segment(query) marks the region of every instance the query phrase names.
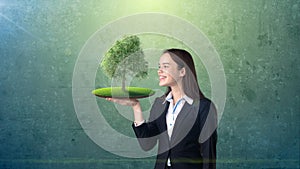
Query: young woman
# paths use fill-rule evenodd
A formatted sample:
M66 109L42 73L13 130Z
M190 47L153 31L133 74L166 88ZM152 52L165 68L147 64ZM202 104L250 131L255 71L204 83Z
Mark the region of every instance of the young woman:
M217 134L216 130L217 126L217 115L216 110L213 104L209 99L205 98L200 89L198 83L194 63L191 55L187 51L180 49L169 49L164 51L159 61L159 66L158 73L160 86L166 86L167 90L164 95L156 99L151 108L149 120L146 122L143 117L141 107L139 101L135 99L118 99L110 98L106 100L118 103L122 105L132 106L134 114L134 122L132 126L142 149L146 151L152 149L158 142L158 152L155 169L211 169L216 168L216 150Z

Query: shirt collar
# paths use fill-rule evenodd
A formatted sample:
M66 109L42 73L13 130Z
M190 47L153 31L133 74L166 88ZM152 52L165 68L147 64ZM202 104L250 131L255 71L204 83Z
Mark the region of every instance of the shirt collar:
M194 100L186 95L185 95L181 98L184 100L189 104L192 105L193 101ZM165 101L171 102L169 101L173 100L173 96L171 92L169 92L169 93L165 99Z

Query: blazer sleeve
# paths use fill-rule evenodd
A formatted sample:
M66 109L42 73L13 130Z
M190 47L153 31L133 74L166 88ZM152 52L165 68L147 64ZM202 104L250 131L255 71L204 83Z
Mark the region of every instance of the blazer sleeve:
M214 105L211 101L207 100L209 101L203 103L202 104L200 100L200 115L201 133L199 139L200 145L200 152L203 160L202 167L204 169L215 169L216 167L216 154L217 134L217 113L216 109Z
M158 115L160 111L164 111L162 110L158 110L158 107L161 107L156 105L160 103L158 103L157 99L156 99L150 111L150 114L148 122L146 122L136 127L133 123L132 126L132 127L140 145L143 150L146 151L150 150L157 144L158 136L160 133L157 125L157 121L159 117Z

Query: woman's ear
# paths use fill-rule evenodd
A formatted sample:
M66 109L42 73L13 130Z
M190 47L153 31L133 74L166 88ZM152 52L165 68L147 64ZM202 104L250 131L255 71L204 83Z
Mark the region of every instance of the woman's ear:
M184 68L180 69L180 71L179 74L180 72L179 76L181 77L185 76L186 72L185 68L183 67Z

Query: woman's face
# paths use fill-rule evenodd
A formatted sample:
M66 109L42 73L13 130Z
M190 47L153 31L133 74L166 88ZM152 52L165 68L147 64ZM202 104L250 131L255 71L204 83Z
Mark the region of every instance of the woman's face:
M172 59L170 55L171 54L165 53L160 57L159 64L158 74L159 78L159 86L168 86L170 87L178 85L178 83L180 83L182 79L182 76L180 70L178 70L178 66L176 62L172 60Z

